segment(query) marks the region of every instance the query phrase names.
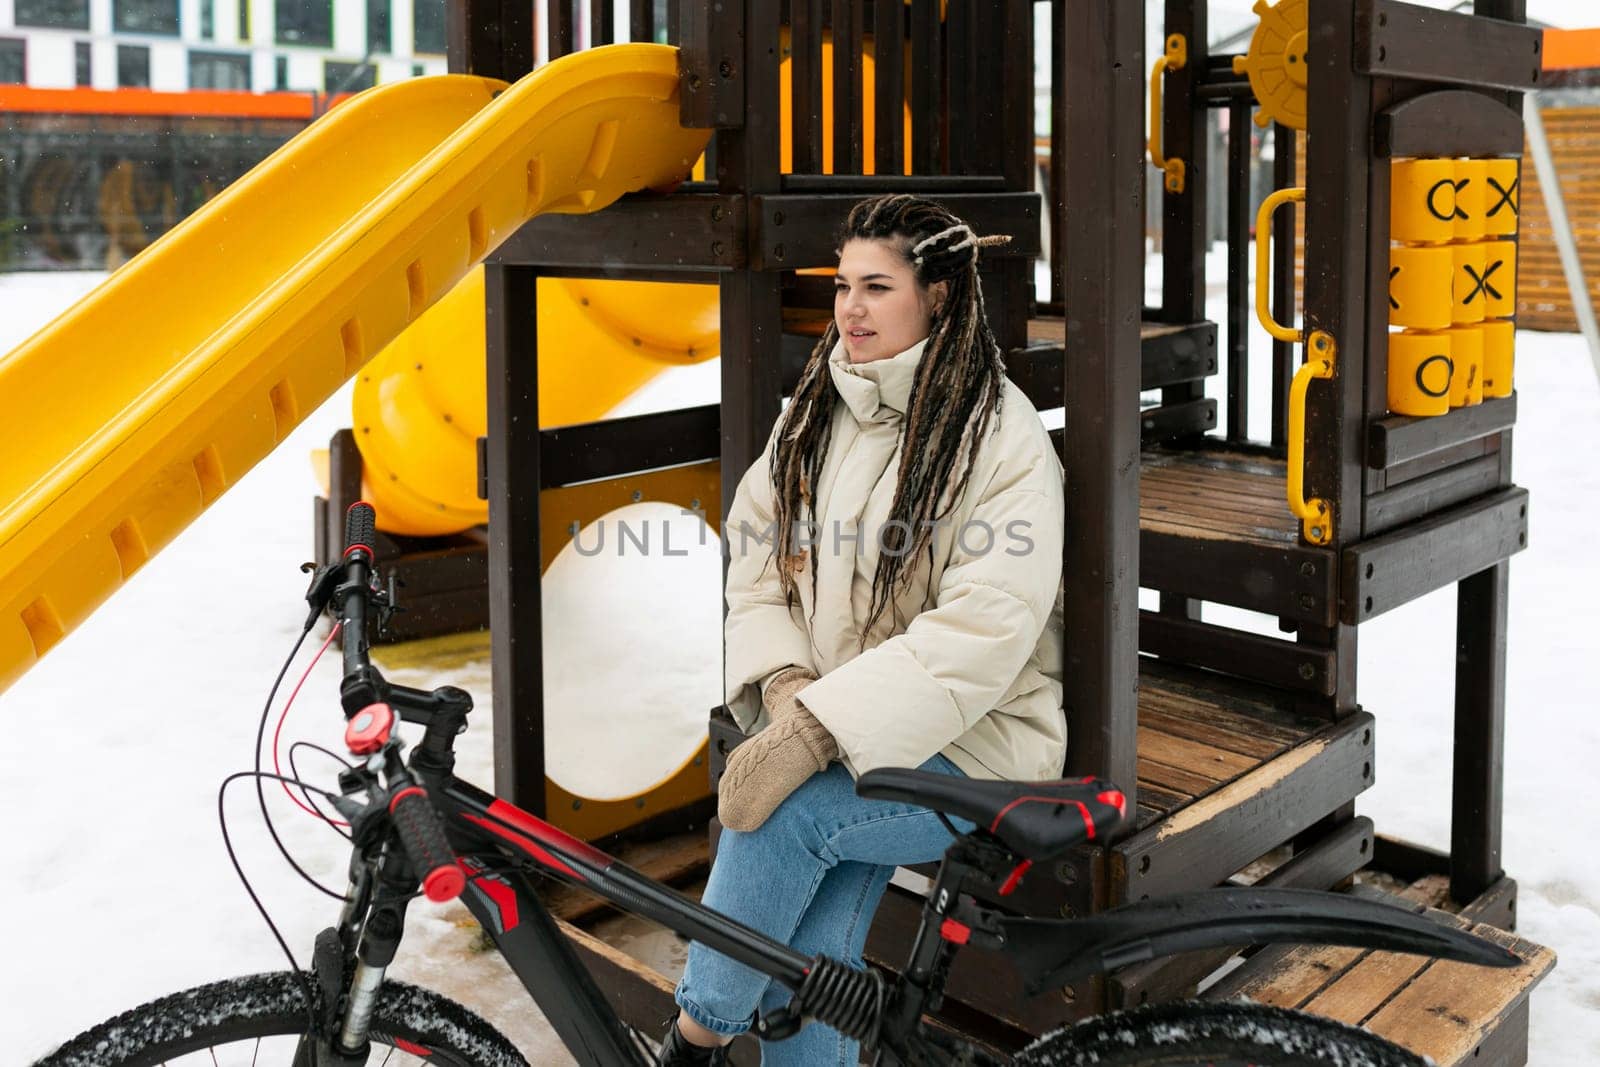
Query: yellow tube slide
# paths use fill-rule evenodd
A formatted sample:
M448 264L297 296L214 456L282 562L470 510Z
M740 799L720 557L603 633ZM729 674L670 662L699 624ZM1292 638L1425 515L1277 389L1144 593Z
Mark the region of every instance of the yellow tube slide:
M584 213L601 209L624 193L681 179L710 135L678 127L676 52L663 46L636 44L593 49L551 63L513 85L467 76L444 76L384 86L361 94L309 128L113 275L80 303L0 360L0 420L8 442L0 469L0 691L14 680L281 440L300 420L527 219L542 212Z
M352 395L352 423L363 462L363 497L375 505L382 530L416 536L449 534L487 521L487 504L477 497L477 438L486 434L485 322L483 272L474 271L363 369ZM596 421L668 367L704 361L719 355L719 299L716 285L546 278L538 281L539 425L549 427ZM326 453L316 456L320 479L326 482Z

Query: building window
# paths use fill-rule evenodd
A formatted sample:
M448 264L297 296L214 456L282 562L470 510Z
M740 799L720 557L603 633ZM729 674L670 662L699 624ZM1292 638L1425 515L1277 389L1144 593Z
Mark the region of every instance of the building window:
M445 17L445 0L414 0L413 12L414 26L414 53L444 54L446 48Z
M332 7L329 0L276 0L276 35L279 43L308 45L332 46Z
M179 0L113 0L114 29L124 32L176 36L179 28Z
M0 84L26 84L26 62L25 43L22 39L0 38Z
M251 39L251 16L250 0L240 0L238 15L238 37L241 42L248 43Z
M200 25L199 32L201 39L209 40L215 38L215 5L214 0L201 0L200 7Z
M274 61L274 88L279 91L287 91L289 87L288 82L288 61L286 56L275 56Z
M74 43L75 71L75 84L79 86L87 86L92 84L92 72L91 47L89 43L80 41Z
M388 54L392 52L392 36L390 0L367 0L367 54Z
M148 88L150 84L150 48L143 46L118 45L117 50L117 84L122 87L139 88Z
M248 55L194 51L189 54L189 82L191 89L234 90L250 90L250 64Z
M88 0L16 0L14 12L14 22L19 27L58 28L85 30L90 29Z
M350 93L373 87L375 83L376 69L373 64L326 61L324 68L324 91L330 94Z

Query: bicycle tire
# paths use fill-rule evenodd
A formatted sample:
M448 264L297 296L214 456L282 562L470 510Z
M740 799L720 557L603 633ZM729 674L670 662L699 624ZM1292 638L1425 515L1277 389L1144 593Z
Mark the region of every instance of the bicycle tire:
M305 1033L308 1020L302 988L291 972L276 972L220 981L152 1001L87 1030L38 1061L38 1067L150 1067L193 1052L278 1037L295 1037ZM452 1067L528 1067L526 1060L499 1031L467 1008L440 995L392 980L382 986L372 1021L371 1040L375 1048L397 1049L417 1057L417 1062L448 1064Z
M1367 1031L1309 1014L1245 1002L1187 1001L1144 1007L1102 1016L1042 1036L1015 1057L1014 1067L1181 1067L1240 1065L1266 1067L1425 1067L1425 1059Z

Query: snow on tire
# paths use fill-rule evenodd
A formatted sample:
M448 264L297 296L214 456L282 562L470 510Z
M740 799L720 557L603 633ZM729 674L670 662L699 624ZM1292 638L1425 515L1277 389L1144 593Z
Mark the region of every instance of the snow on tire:
M1369 1032L1309 1014L1244 1002L1206 1002L1188 1001L1145 1007L1103 1016L1043 1036L1016 1057L1013 1067L1175 1067L1204 1064L1252 1064L1264 1067L1424 1067L1426 1060Z
M39 1067L138 1067L162 1063L184 1053L276 1036L304 1034L308 1019L302 987L293 973L281 972L229 979L164 997L122 1014L83 1033L38 1061ZM426 1062L463 1067L529 1067L510 1041L468 1008L428 991L399 982L386 982L382 989L372 1023L371 1042L426 1056Z

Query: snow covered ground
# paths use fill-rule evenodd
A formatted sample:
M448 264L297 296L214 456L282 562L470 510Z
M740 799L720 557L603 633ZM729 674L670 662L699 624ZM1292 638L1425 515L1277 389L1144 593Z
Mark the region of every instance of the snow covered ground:
M0 977L0 1043L8 1061L27 1062L81 1029L154 996L228 975L282 968L285 960L230 870L217 830L216 787L225 774L248 767L261 702L304 614L297 565L309 555L310 451L348 420L348 396L341 392L0 700L0 839L12 871L0 889L0 945L11 964ZM1532 1063L1543 1067L1600 1061L1600 867L1592 843L1592 771L1600 762L1600 704L1582 666L1598 651L1600 565L1587 524L1600 519L1600 392L1579 337L1519 334L1516 479L1532 491L1530 548L1512 562L1504 867L1521 881L1521 933L1558 950L1562 962L1533 998ZM628 558L568 561L589 568L554 579L545 609L563 620L559 655L569 675L552 683L552 767L575 787L630 793L687 753L717 692L716 558L694 553L645 578ZM1447 847L1454 600L1446 590L1362 627L1361 700L1378 717L1378 783L1359 803L1384 832L1438 847ZM474 953L461 908L413 907L410 934L394 973L466 1000L510 1034L536 1064L568 1063L543 1020L495 955ZM292 947L304 955L316 930L334 920L337 905L303 886L272 851L246 787L229 794L229 823L246 869ZM9 348L96 283L99 275L0 275L0 352ZM394 670L394 679L420 685L450 680L478 696L476 722L463 744L462 774L491 785L487 664L469 657L441 676ZM275 795L283 837L310 871L340 887L345 844ZM336 663L320 664L291 712L285 735L337 747ZM674 371L628 403L629 412L715 398L715 363ZM599 767L576 760L585 745L615 754ZM311 777L328 770L313 753L301 765Z

